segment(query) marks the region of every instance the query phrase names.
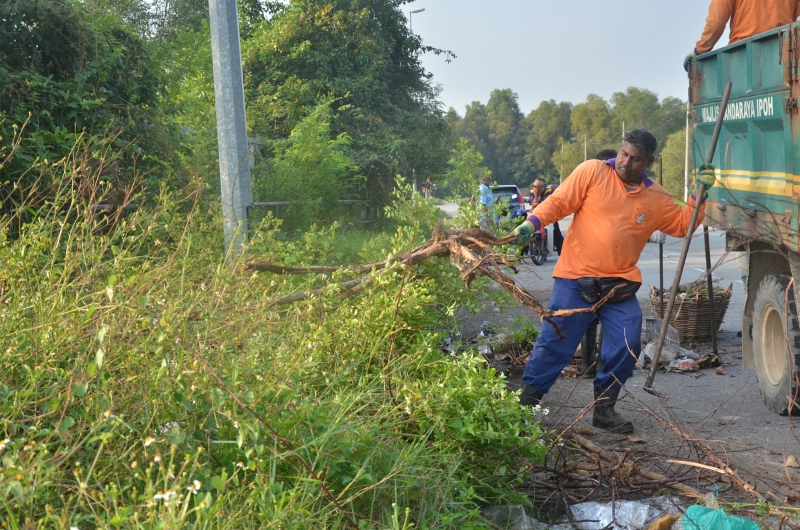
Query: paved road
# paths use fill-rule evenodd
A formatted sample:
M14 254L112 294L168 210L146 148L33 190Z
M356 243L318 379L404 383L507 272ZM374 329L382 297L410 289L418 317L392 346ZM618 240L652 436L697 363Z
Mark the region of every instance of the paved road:
M710 245L715 278L725 286L733 285L732 298L724 319L720 336L720 355L724 375L717 375L714 369L706 369L694 374L658 373L654 385L664 398L662 400L642 390L646 373L635 373L626 386L629 395L619 404L620 411L635 422L637 437L644 441L640 450L651 455L664 455L661 464L651 464L664 473L673 477L687 471L685 467L664 463L667 458L697 461L697 456L655 417L660 417L682 427L692 437L709 441L719 456L727 460L763 492L776 491L782 501L800 502L800 471L784 468L785 456L794 455L800 458L800 420L781 417L769 411L763 403L754 371L742 369L740 332L745 289L734 256L726 254L724 233L711 231ZM581 409L592 401L592 383L587 380L561 378L546 397L544 403L551 411L545 422L554 427L563 428L574 422ZM548 301L552 285L552 272L558 256L552 255L542 267L523 265L515 280L541 301ZM490 307L479 315L462 314L462 329L465 336L475 335L481 322L486 320L510 326L514 317L532 317L530 311L518 305L501 314L498 307ZM646 316L650 316L649 287L659 283L658 245L647 244L638 264L643 273L643 285L637 296ZM682 283L700 279L706 270L702 231L698 231L692 244L682 278ZM683 240L668 237L664 250L664 282L667 289L672 285ZM597 430L594 438L597 442L623 451L632 445L629 438L609 435ZM581 427L591 428L590 414L576 423ZM509 387L516 388L519 384L518 376L509 378ZM559 222L563 232L569 229L569 218ZM711 346L701 346L703 352L709 351Z

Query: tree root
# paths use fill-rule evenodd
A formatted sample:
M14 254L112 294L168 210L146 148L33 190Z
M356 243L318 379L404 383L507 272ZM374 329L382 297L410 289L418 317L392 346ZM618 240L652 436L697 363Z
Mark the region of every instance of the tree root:
M500 285L517 301L539 315L541 319L553 325L559 336L565 338L553 319L578 314L595 312L614 294L614 290L590 308L570 309L553 311L546 308L534 297L503 272L502 266L518 272L507 256L495 253L492 247L510 244L516 239L513 235L499 238L485 230L477 228L462 230L448 230L437 226L431 239L423 245L389 260L365 265L338 267L310 266L304 267L288 267L260 261L252 262L246 265L247 270L265 271L280 274L323 274L341 271L350 271L362 274L360 278L336 284L332 284L309 292L292 294L268 300L265 305L283 305L299 302L321 294L335 285L343 291L336 297L341 299L359 292L372 282L369 275L376 271L383 270L394 264L412 266L435 257L449 257L451 264L460 270L462 280L468 289L477 275L486 276Z

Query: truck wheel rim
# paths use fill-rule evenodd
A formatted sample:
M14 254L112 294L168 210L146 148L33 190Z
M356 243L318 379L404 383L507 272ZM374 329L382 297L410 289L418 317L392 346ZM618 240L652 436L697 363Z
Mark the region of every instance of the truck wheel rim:
M762 361L765 374L771 386L777 386L781 383L786 366L786 338L784 332L783 322L780 314L774 307L770 307L766 314L762 324L761 343Z

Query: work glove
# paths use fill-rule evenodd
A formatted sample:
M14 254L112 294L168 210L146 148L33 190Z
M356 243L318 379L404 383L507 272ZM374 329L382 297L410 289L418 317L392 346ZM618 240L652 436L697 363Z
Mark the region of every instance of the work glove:
M685 57L683 65L686 72L687 71L688 72L691 59L697 57L697 54L693 51L690 53Z
M697 171L695 179L695 186L701 183L705 185L706 191L715 185L716 180L715 167L709 164L709 165L700 166Z
M512 232L518 238L512 243L515 245L522 246L526 245L530 242L532 235L535 230L535 225L531 221L527 220L522 223Z
M666 234L663 232L656 230L658 231L653 232L648 240L649 243L653 243L664 244L666 240Z

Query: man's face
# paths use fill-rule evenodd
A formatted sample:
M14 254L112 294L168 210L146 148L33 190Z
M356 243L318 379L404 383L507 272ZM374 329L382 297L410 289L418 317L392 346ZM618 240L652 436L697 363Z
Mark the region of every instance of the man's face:
M623 142L616 159L616 171L620 179L627 183L638 185L641 181L643 173L651 166L656 158L645 151L634 146L627 142Z
M489 177L487 177L482 180L483 185L490 186L491 182L491 178Z
M535 182L533 186L534 194L539 195L543 194L545 190L545 186L543 182Z

